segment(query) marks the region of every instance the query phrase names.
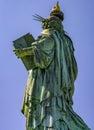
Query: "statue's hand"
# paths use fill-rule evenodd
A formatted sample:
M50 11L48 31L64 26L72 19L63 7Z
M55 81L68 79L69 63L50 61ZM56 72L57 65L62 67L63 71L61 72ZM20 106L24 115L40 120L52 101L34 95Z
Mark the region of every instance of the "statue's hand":
M14 50L13 50L15 54L18 58L21 58L25 56L24 49L16 49Z
M23 58L25 56L29 55L33 55L33 50L30 48L25 48L21 49L15 49L14 52L18 58Z

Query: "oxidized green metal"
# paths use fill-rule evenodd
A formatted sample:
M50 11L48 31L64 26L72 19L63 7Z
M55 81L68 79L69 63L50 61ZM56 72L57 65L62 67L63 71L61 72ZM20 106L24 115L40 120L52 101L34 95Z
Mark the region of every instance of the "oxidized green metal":
M83 120L75 113L72 107L73 103L72 97L74 93L74 82L76 79L78 71L77 64L74 55L74 49L73 44L70 38L66 34L63 29L62 22L61 24L60 14L58 15L56 14L60 12L54 12L55 8L54 8L52 14L51 12L51 16L44 20L43 18L37 15L37 17L42 23L43 31L39 37L35 40L34 39L30 34L28 34L13 42L16 49L14 51L17 57L22 59L22 61L24 64L29 73L25 92L22 108L22 113L25 115L26 119L26 130L90 130ZM28 43L26 39L25 39L28 35L30 40L28 46ZM60 11L59 6L57 9ZM63 19L63 14L62 16L62 21Z

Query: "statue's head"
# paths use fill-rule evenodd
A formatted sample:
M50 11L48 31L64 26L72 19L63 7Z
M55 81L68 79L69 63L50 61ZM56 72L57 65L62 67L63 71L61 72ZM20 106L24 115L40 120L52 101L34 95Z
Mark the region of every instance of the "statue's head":
M43 22L42 23L42 28L45 29L49 29L50 28L55 29L59 31L63 31L62 21L64 20L64 16L63 12L60 11L60 8L58 3L57 1L56 5L52 10L49 17L47 18L46 19L36 14L34 17L35 17L35 20Z

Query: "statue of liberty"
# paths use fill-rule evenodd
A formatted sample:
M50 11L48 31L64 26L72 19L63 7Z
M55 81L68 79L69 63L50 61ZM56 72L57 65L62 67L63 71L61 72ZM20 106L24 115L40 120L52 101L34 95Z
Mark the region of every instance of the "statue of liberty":
M42 24L43 31L42 31L40 36L30 44L31 45L26 47L15 49L14 51L17 57L22 59L23 62L25 58L26 65L28 61L29 62L28 77L25 93L22 108L22 113L25 115L26 119L26 130L90 130L83 120L75 113L72 107L73 103L72 97L74 93L74 82L76 79L78 70L76 60L74 56L74 49L72 41L68 35L65 32L63 28L62 22L64 19L64 15L62 11L60 11L60 8L57 1L56 6L51 10L50 16L46 19L38 15L34 16L35 20L40 21ZM20 41L22 44L24 43Z

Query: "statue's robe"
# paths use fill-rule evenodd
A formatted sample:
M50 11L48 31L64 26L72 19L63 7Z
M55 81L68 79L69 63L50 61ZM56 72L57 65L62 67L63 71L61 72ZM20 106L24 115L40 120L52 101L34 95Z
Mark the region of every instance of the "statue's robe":
M31 70L29 70L29 74L27 82L25 94L22 109L23 114L27 117L26 118L27 122L26 123L27 130L34 130L32 129L39 130L89 130L89 129L82 119L73 111L72 107L73 101L72 103L72 98L74 91L74 82L76 78L78 70L77 71L77 66L76 61L74 55L74 50L73 45L71 40L64 32L60 33L59 32L55 30L50 30L48 29L43 31L41 36L31 45L32 50L30 50L34 52L32 63L32 67L33 66Z

